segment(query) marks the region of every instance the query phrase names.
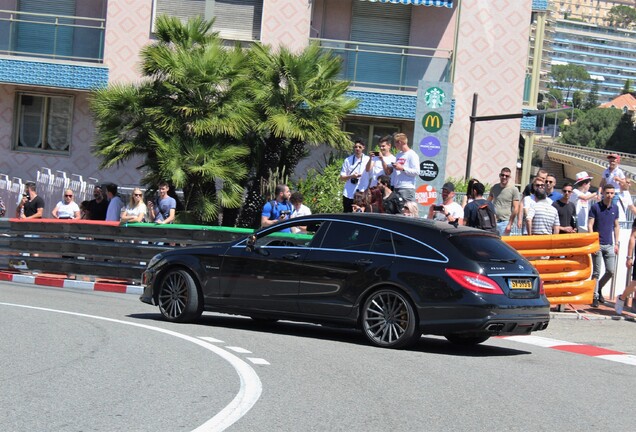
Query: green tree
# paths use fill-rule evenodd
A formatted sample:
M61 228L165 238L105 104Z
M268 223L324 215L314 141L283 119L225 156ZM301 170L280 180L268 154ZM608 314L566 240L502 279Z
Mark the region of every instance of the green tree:
M582 109L585 110L589 110L595 108L599 105L598 99L599 89L599 85L597 80L594 80L590 90L587 95Z
M632 26L636 21L636 11L633 7L622 5L618 5L611 8L607 15L607 19L609 20L611 26L615 26L621 28L628 28Z
M584 97L583 92L582 92L578 90L573 93L572 98L572 106L578 109L580 109L583 105L583 101Z
M267 183L273 172L284 172L291 175L300 159L306 154L308 147L324 143L336 148L348 148L350 144L349 136L341 128L342 119L356 107L359 102L344 96L349 84L337 78L341 68L341 59L313 44L301 52L294 53L283 47L274 50L268 46L256 44L251 47L249 55L253 81L252 96L257 108L256 128L251 138L251 155L254 169L248 182L246 199L238 221L239 226L252 227L258 224L262 206L265 201L262 184Z
M603 149L607 147L621 120L622 114L621 110L610 108L594 108L583 113L574 124L565 131L562 136L563 143Z
M566 90L566 95L564 101L568 100L572 89L584 90L587 86L586 82L590 80L589 74L584 67L579 65L568 64L566 65L553 65L551 69L550 76L557 87Z
M631 93L631 81L630 79L626 79L624 86L621 92L621 95Z
M135 157L142 157L143 183L152 189L160 180L165 180L184 191L185 209L199 222L213 222L217 217L221 207L239 207L242 201L242 182L248 172L245 161L250 149L240 143L252 126L253 105L246 94L250 86L245 73L246 59L240 48L226 50L217 34L211 32L212 22L196 17L183 24L178 18L159 16L156 25L157 41L141 50L141 69L145 79L138 85L116 85L94 92L91 98L91 107L96 121L97 135L94 152L101 159L101 167L110 167Z
M343 182L339 181L340 172L344 159L331 157L330 159L322 170L312 169L308 170L306 177L298 181L294 188L303 194L304 202L312 211L312 213L337 213L342 211L342 200Z

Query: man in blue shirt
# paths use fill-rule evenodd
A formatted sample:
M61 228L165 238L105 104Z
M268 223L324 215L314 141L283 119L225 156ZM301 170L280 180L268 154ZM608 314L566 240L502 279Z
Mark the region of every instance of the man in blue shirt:
M275 194L275 199L267 202L263 208L261 218L261 227L268 227L285 220L289 219L291 214L294 209L289 200L291 193L288 186L283 184L276 185Z
M613 185L608 183L603 186L603 199L592 206L589 213L588 224L588 228L589 232L599 232L600 250L592 254L593 266L592 279L597 280L597 286L594 294L593 307L598 307L599 302L604 304L605 300L602 294L602 288L614 275L615 260L618 253L619 245L618 241L619 237L619 222L618 224L619 211L616 205L612 203L615 193L615 189ZM601 260L603 260L605 267L605 272L599 281Z

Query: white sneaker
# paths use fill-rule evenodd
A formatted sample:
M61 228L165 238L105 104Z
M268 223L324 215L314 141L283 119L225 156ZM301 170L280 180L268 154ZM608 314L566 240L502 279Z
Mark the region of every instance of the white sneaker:
M616 301L615 304L615 310L618 315L621 315L623 311L624 305L624 300L619 297L621 296L619 296Z

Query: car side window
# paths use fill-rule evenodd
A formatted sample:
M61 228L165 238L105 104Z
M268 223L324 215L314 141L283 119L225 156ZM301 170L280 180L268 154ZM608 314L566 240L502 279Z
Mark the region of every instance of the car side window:
M255 243L255 247L308 247L321 224L320 222L307 223L307 222L300 223L291 226L292 230L298 225L298 232L290 232L290 226L288 225L278 230L272 231L265 235L258 238Z
M347 250L364 252L369 251L376 235L377 228L371 226L353 223L341 222L332 222L321 244L321 248Z
M393 242L395 249L397 255L408 257L412 257L431 260L444 260L445 258L433 249L424 244L402 235L398 234L393 234Z
M371 249L372 252L394 255L395 253L395 249L393 243L392 236L391 232L384 230L380 230L377 235Z

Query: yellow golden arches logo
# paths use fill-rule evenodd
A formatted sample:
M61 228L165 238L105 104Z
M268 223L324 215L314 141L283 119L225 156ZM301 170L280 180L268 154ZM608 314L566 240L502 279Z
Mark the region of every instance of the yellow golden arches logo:
M430 112L425 114L422 120L422 124L425 130L432 133L438 131L442 128L443 124L443 119L441 115L435 112Z

